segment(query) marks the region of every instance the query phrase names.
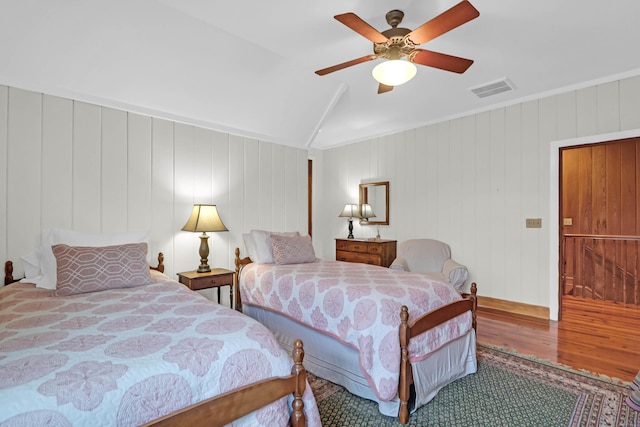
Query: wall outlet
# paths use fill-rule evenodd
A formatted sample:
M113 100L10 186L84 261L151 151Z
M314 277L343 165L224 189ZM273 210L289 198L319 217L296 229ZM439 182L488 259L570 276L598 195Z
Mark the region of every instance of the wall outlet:
M542 219L540 218L527 218L526 221L526 228L542 228Z
M563 225L567 226L571 226L572 224L572 218L564 218L563 221Z

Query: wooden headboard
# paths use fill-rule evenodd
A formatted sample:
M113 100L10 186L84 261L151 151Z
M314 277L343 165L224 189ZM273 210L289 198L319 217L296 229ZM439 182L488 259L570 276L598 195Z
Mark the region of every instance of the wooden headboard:
M9 260L5 262L5 266L4 273L5 271L4 282L5 286L10 284L21 279L14 279L13 274L13 262ZM150 266L150 268L159 272L163 273L165 268L164 263L164 256L162 252L160 252L157 257L158 263L157 267Z

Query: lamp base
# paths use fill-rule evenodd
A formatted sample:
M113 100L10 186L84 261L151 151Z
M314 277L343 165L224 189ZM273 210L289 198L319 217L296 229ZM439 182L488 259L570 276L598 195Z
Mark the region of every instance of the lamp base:
M347 237L349 239L354 239L353 230L353 220L351 219L348 220L348 225L349 233Z
M203 273L210 272L211 270L208 264L204 265L201 264L198 268L197 271L199 273Z
M206 232L204 232L199 236L201 240L199 249L200 261L200 265L197 271L199 273L211 272L211 270L208 264L208 257L209 253L208 238L209 238L206 234Z

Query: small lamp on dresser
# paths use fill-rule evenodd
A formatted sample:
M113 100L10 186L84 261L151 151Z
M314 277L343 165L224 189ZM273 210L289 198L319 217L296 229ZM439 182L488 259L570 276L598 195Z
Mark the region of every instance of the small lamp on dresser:
M210 272L211 270L208 264L209 249L207 232L228 231L219 216L216 205L194 204L192 214L182 229L183 231L198 232L202 232L199 239L201 240L199 249L200 261L200 265L197 272L201 273Z
M349 239L354 239L353 230L353 218L360 218L360 212L359 208L357 204L346 204L343 210L338 217L344 217L348 218L348 225L349 233L347 237Z
M370 220L368 219L371 218L377 217L376 216L370 204L362 204L361 207L361 219L365 221L366 221Z

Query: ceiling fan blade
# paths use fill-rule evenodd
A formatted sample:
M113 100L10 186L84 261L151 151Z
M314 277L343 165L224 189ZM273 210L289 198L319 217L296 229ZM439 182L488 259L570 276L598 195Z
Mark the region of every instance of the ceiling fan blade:
M349 13L342 14L334 16L334 18L345 25L374 43L384 43L388 41L388 38L382 34L377 30L353 13L349 12Z
M427 42L465 23L474 19L479 16L478 10L466 0L464 0L411 32L407 36L412 43L419 45Z
M422 49L414 49L409 55L409 61L415 63L461 74L465 72L473 63L475 61L468 59Z
M379 56L377 55L368 55L356 59L339 64L330 67L315 71L315 73L321 76L340 70L345 68L375 59Z
M378 87L378 92L376 93L380 94L388 92L392 90L393 90L394 86L385 85L381 83L380 83Z

